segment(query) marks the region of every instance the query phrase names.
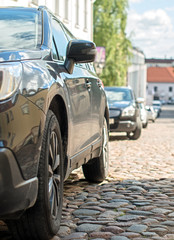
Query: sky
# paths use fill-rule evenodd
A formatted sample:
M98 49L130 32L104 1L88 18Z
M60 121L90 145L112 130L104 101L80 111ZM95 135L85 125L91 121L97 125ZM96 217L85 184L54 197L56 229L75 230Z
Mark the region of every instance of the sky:
M144 53L146 58L174 58L174 0L128 0L129 4L127 20L127 25L126 32L134 47L136 47Z

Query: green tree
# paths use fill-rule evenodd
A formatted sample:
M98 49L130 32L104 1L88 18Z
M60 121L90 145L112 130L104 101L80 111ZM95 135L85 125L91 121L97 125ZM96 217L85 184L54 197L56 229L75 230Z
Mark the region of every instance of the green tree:
M105 47L106 53L106 59L105 66L100 76L103 81L105 85L111 86L114 85L120 86L126 84L126 79L127 71L129 64L129 58L130 54L131 44L129 40L126 36L125 29L126 28L128 0L96 0L94 4L94 41L97 46L101 46Z

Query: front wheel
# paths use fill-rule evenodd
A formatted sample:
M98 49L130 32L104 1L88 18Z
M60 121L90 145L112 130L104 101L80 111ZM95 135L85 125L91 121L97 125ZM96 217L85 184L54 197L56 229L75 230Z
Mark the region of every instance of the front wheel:
M39 185L37 201L33 207L25 211L21 218L17 220L11 220L7 223L13 235L14 239L21 240L25 239L26 240L49 240L58 232L60 224L62 208L63 198L63 161L61 133L60 131L59 124L53 112L49 110L47 117L44 132L41 151L38 173L38 177Z
M127 135L129 139L133 140L137 140L141 135L142 127L142 123L140 119L137 120L137 125L135 130L132 132L128 132Z
M108 133L108 129L106 119L104 118L102 133L102 149L101 154L99 157L92 159L86 164L85 164L82 166L84 175L87 180L91 182L101 182L107 177L109 165L109 161L108 144L108 138L109 140Z

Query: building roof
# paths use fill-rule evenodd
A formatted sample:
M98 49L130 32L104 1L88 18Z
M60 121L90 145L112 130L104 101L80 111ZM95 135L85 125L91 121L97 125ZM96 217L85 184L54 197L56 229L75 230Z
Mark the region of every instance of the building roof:
M147 82L169 83L174 83L174 68L172 67L149 67L147 70Z

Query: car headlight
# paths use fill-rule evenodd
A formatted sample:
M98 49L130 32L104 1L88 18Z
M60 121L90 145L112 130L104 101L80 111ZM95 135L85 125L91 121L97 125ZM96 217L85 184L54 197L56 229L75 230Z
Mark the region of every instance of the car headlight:
M135 112L135 108L132 106L128 106L130 107L126 107L125 110L124 108L122 112L122 116L134 116Z
M22 64L20 63L6 63L0 65L0 101L8 98L17 90L21 80L22 76Z

